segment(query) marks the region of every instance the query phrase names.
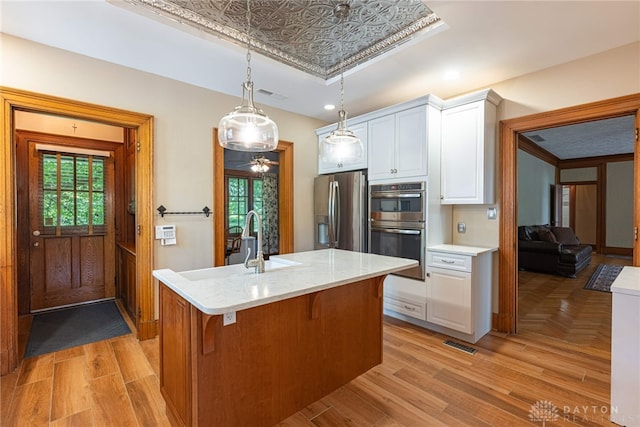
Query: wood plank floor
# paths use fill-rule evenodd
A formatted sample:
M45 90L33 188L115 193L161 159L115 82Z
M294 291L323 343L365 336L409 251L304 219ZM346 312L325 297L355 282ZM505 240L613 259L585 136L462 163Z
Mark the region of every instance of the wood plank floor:
M280 426L316 427L321 426L499 426L542 425L543 418L552 425L615 426L608 419L610 359L611 294L581 289L599 262L629 265L631 260L595 256L592 264L575 279L520 272L519 334L511 336L492 332L473 346L478 350L474 356L443 345L445 336L420 329L387 317L384 329L384 363L282 422ZM25 360L15 373L2 377L0 425L5 426L169 426L158 382L158 339L138 342L132 334ZM21 319L22 323L28 329L28 319Z

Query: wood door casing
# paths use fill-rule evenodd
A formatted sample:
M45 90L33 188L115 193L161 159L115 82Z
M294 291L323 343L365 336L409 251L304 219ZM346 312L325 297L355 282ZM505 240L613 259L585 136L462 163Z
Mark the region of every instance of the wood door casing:
M140 315L136 323L138 339L144 340L155 337L157 324L154 307L154 283L152 278L154 238L153 226L155 211L153 200L154 188L153 184L154 116L95 104L0 86L0 116L2 120L0 150L0 281L0 322L3 326L3 332L0 336L0 375L6 374L17 368L19 361L18 334L18 312L17 297L18 291L16 247L19 233L16 224L16 201L17 197L16 182L16 163L14 112L21 109L48 114L61 115L115 125L130 129L136 149L135 171L136 183L135 193L136 207L136 292Z
M521 133L535 130L632 114L635 115L636 137L634 155L634 229L640 228L640 146L637 135L640 124L640 93L554 110L506 120L500 122L499 166L497 170L500 184L500 216L499 259L499 289L498 314L494 325L499 332L516 333L517 329L518 305L517 226L517 159L518 137ZM633 265L640 266L640 241L636 236L634 240Z
M45 226L42 211L42 153L36 149L37 139L29 139L29 229L30 237L29 252L30 311L34 311L102 299L115 296L115 231L114 220L114 164L112 156L101 159L104 165L104 225L96 226L90 221L89 225L81 227ZM56 140L56 136L49 136L43 139ZM92 164L94 159L87 157L87 163Z

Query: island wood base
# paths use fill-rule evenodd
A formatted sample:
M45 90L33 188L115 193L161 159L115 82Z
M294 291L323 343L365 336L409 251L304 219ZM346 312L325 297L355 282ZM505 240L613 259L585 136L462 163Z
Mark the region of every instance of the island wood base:
M357 282L236 312L236 323L223 327L223 316L204 314L160 282L160 383L168 414L175 424L188 426L272 426L326 395L382 362L382 285L384 276Z

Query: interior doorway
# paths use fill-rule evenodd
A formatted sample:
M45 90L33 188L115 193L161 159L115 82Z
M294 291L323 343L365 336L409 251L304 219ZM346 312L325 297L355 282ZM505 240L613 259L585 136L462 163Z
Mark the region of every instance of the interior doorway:
M293 252L293 171L294 143L280 140L275 151L278 153L278 168L279 172L278 187L278 251L282 254ZM217 138L217 129L213 130L213 160L214 166L213 191L214 209L224 212L227 202L225 198L225 151L219 144ZM222 215L214 215L214 266L223 266L227 261L227 236L226 217Z
M123 143L101 141L30 131L20 130L16 131L17 193L17 210L18 302L19 314L24 314L115 297L115 253L116 167L115 154Z
M640 94L626 96L507 120L500 122L500 155L498 172L501 185L499 255L499 293L497 327L500 332L517 333L518 277L517 252L517 180L518 174L517 163L518 138L520 133L541 129L633 114L635 118L636 138L634 158L634 225L636 232L640 224L640 148L637 142L640 125ZM640 244L636 236L633 245L633 266L640 266Z
M17 265L16 249L18 232L17 227L16 185L15 123L14 112L19 111L28 111L64 117L75 118L127 128L131 133L135 142L136 216L136 290L140 315L136 322L138 338L142 340L155 337L157 327L155 318L153 282L151 273L153 268L153 220L154 210L152 201L153 153L153 116L61 98L8 88L0 88L0 111L3 122L0 146L0 261L0 322L3 326L3 332L0 336L0 376L11 372L18 366L19 360L18 348Z

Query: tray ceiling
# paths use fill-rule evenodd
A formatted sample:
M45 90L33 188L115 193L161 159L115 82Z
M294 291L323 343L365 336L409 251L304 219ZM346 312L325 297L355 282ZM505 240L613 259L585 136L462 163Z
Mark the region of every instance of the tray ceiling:
M262 0L252 0L250 32L251 50L318 77L328 80L352 68L365 63L417 37L424 37L432 30L443 25L442 20L420 0L370 0L342 2L349 5L350 10L344 20L334 12L340 2L323 0L290 0L284 1ZM247 47L247 7L245 0L129 0L156 14L167 17L243 47Z

